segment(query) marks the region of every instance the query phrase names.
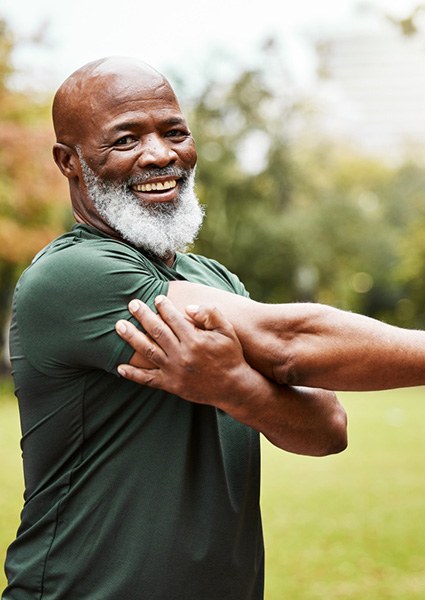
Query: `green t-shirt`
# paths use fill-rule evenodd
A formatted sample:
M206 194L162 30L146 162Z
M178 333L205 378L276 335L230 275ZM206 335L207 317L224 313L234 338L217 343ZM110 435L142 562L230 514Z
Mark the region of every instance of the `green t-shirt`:
M151 306L156 295L167 293L169 280L188 280L246 295L241 282L217 262L192 254L178 254L172 269L129 245L109 238L90 226L78 225L44 249L22 275L15 291L11 335L12 367L20 409L25 486L25 502L16 539L9 548L5 565L9 583L2 597L6 600L260 600L263 596L263 547L259 501L259 434L216 408L190 403L165 392L141 386L118 377L115 366L129 359L133 350L116 335L113 324L120 318L129 318L128 300L138 297Z

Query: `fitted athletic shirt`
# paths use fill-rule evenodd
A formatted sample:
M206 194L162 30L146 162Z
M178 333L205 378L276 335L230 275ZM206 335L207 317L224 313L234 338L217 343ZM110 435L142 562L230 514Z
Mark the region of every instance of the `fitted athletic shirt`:
M78 225L41 251L20 278L14 295L11 334L11 359L20 412L25 483L24 506L16 539L9 547L5 566L9 584L1 597L5 600L254 600L263 599L263 545L259 504L259 434L217 408L191 403L163 391L141 386L117 376L116 366L129 361L133 351L115 332L115 322L122 317L135 322L126 309L131 298L139 298L152 307L157 294L167 294L169 280L186 280L246 295L245 289L236 276L216 262L194 254L178 254L171 268L128 244L110 238L90 226Z

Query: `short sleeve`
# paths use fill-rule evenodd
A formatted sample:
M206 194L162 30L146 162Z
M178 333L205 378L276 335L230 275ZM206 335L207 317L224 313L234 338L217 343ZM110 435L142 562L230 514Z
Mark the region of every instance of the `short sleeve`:
M176 266L180 274L190 281L229 291L249 298L249 294L243 284L238 277L224 266L215 260L199 255L188 253L188 254L179 254Z
M133 353L131 347L124 343L115 332L115 322L121 318L132 319L127 307L129 301L137 297L153 308L154 298L159 294L167 294L168 282L164 275L156 271L152 263L141 254L123 244L113 243L108 245L92 242L64 248L48 256L44 256L26 271L19 282L15 295L16 311L16 321L23 350L34 367L48 375L63 376L71 370L84 368L111 371L121 362L127 362Z

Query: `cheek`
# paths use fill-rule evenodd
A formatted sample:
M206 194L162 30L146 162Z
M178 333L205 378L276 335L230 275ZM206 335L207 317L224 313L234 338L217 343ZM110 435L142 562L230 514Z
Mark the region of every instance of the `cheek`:
M192 168L196 165L197 159L197 154L195 145L192 140L185 148L181 148L181 152L179 152L180 158L184 164L188 168Z
M112 155L105 156L98 162L98 166L96 173L101 179L114 181L115 180L125 179L131 172L134 167L135 162L137 162L137 154L131 152L116 153L113 157Z

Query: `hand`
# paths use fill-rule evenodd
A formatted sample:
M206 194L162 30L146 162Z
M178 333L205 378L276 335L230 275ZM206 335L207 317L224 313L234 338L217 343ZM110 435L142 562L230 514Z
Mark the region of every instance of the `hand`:
M246 386L254 372L245 361L242 348L233 327L215 307L201 306L187 306L186 317L176 309L170 300L160 295L156 300L157 315L139 300L133 300L129 305L129 310L145 329L146 334L127 321L122 320L117 322L116 331L135 351L130 364L118 366L118 371L121 376L140 384L162 389L190 401L222 407L228 401L229 393L236 399L238 389Z
M156 301L158 316L141 302L134 300L129 305L130 311L145 329L146 334L127 321L118 321L116 327L118 334L136 350L129 365L119 365L118 370L121 375L137 383L165 390L189 401L216 406L243 423L261 432L274 444L283 449L301 454L322 455L341 451L346 445L346 420L345 413L332 392L278 386L249 366L245 359L241 345L233 327L216 308L208 306L186 306L186 316L178 311L168 298L158 297Z

